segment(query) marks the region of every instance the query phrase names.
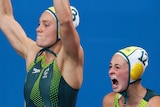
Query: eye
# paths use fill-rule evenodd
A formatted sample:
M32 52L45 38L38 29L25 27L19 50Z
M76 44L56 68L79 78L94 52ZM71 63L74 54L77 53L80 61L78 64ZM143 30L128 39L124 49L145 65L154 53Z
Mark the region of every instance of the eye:
M120 67L118 66L116 66L116 69L120 69Z
M49 26L49 23L45 23L44 26L47 27Z
M109 69L113 68L112 67L112 65L109 65Z
M121 65L117 64L115 64L114 68L117 69L121 69Z
M40 22L39 21L37 25L40 26Z

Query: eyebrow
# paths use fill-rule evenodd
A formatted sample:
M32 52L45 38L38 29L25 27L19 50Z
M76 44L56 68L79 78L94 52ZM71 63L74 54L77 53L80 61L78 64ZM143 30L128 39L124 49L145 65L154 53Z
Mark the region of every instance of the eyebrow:
M40 21L39 19L39 22L52 22L48 20L42 20Z

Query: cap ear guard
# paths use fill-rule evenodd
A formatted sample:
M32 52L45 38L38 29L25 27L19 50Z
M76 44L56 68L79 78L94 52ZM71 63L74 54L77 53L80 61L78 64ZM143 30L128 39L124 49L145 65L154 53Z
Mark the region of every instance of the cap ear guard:
M144 70L143 67L144 66L140 63L135 63L137 64L134 64L130 72L130 78L135 81L135 80L139 80L137 79L141 78L142 75Z
M129 76L130 80L129 83L132 83L137 80L140 79L145 70L146 66L147 68L148 62L148 55L147 53L143 48L135 46L131 46L120 50L119 51L124 58L125 56L125 58L127 61L129 65Z

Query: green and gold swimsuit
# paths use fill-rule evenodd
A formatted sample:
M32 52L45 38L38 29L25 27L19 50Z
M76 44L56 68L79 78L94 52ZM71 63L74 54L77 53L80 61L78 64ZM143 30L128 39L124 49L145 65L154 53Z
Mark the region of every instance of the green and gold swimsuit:
M61 74L57 66L56 57L53 62L49 64L45 64L44 61L45 57L43 56L39 56L35 62L33 62L29 68L25 82L24 89L24 95L25 99L26 107L75 107L76 103L77 96L78 90L74 89L67 84Z
M150 98L152 98L154 96L158 96L158 94L153 91L149 89L147 89L147 92L144 98L143 98L138 106L139 107L147 107L147 104ZM114 107L120 107L119 102L119 98L122 96L118 93L117 93L114 100Z

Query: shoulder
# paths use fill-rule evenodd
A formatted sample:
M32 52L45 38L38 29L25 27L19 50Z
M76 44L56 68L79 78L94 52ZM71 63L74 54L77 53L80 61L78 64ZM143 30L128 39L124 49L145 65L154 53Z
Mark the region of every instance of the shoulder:
M114 103L114 101L116 94L115 92L112 92L104 96L103 101L103 107L113 107Z
M37 46L35 42L30 42L30 46L27 51L25 57L24 57L26 61L26 63L27 69L29 67L31 63L35 60L36 56L41 49L41 48Z
M147 103L151 98L155 96L159 96L159 94L154 91L150 89L147 89L147 92L144 98L145 101L146 99Z
M148 103L147 107L159 107L160 105L160 96L155 96L151 98Z

